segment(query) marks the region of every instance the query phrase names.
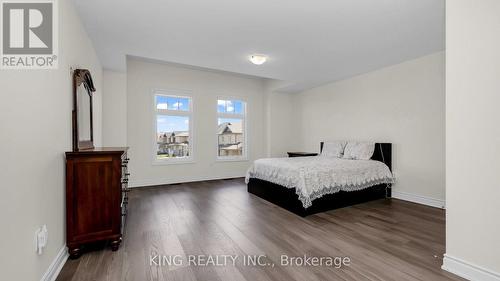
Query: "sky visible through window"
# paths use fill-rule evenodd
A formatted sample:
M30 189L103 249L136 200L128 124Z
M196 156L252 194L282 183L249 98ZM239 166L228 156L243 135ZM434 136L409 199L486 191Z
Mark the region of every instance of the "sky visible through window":
M229 100L218 100L218 104L217 108L219 113L228 113L239 114L243 114L243 105L241 101Z
M189 98L174 97L157 95L156 97L156 101L157 109L164 110L168 110L189 111Z
M241 123L242 121L242 119L236 119L224 118L220 118L219 117L218 122L219 125L223 123L232 123L230 124Z
M166 115L157 115L157 132L162 133L178 131L189 131L189 117L185 116ZM156 106L157 110L185 111L190 111L189 98L186 98L170 96L156 95Z
M160 133L170 132L177 131L188 131L189 129L189 117L185 116L174 116L162 115L158 115L157 118L157 132Z

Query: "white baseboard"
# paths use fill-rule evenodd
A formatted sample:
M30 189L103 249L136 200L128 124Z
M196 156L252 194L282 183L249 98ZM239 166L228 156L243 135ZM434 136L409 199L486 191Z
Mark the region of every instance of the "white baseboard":
M393 188L392 193L392 198L394 198L420 204L438 208L445 209L445 200L428 197L409 193L396 191Z
M66 246L64 245L60 250L51 264L41 279L41 281L52 281L56 280L56 279L69 256Z
M470 263L455 257L444 254L442 269L464 278L469 280L478 281L500 281L500 273L494 272L479 266Z
M133 181L129 182L129 188L137 188L151 186L171 184L184 183L201 181L216 180L245 177L245 175L229 175L225 176L198 176L182 178L155 179L153 180L145 180Z

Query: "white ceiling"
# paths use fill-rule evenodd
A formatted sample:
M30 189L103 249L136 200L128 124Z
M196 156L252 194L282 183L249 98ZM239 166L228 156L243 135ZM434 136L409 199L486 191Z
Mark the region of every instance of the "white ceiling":
M198 0L73 0L97 51L104 68L124 71L126 66L125 56L128 55L281 80L288 82L283 91L294 92L342 79L445 49L445 33L444 18L446 0ZM270 58L266 64L258 66L249 63L247 56L253 53L267 54Z

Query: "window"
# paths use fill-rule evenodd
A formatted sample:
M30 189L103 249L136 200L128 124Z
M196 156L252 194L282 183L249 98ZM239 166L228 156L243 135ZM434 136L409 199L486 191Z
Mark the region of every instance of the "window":
M155 162L168 162L188 160L192 160L192 99L189 97L171 95L167 92L155 92L154 97L154 104L155 112L154 121L155 125L154 146L154 158Z
M218 124L217 131L217 158L221 160L227 160L236 159L234 160L246 159L247 154L246 143L246 124L245 120L246 116L246 103L239 100L234 100L218 99L217 104L217 120Z

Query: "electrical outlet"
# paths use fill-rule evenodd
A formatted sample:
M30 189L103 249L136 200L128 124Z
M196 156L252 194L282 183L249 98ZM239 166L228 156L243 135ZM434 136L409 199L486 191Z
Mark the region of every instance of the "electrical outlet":
M46 247L48 239L48 232L47 227L48 226L44 225L42 227L36 230L35 235L35 249L38 255L40 255L43 253L43 249Z

